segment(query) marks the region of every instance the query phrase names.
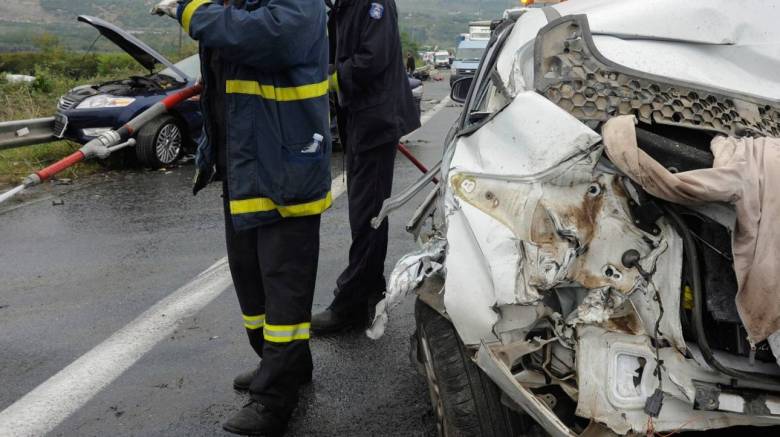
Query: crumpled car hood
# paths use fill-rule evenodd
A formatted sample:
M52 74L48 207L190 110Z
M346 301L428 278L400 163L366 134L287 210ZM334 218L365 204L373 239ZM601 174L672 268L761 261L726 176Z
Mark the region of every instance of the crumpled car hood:
M758 0L737 4L723 0L692 1L658 0L653 1L633 0L612 1L608 0L571 0L552 7L562 16L586 14L596 47L611 61L629 68L673 79L767 99L780 100L780 83L776 79L776 73L780 68L780 28L776 24L780 14L780 4L767 0ZM533 82L533 40L541 28L549 22L542 10L532 9L520 17L499 60L499 72L510 88L531 89Z

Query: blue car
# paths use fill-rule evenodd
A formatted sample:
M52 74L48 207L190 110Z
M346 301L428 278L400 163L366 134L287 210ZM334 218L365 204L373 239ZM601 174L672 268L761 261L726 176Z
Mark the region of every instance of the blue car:
M114 25L98 18L79 15L78 20L94 27L105 37L113 42L149 71L148 75L131 77L94 85L84 85L74 88L60 98L55 119L55 135L61 138L72 140L83 144L108 130L119 128L134 117L170 94L195 83L200 76L200 63L197 54L174 64L140 40ZM179 159L184 151L193 149L201 130L203 121L198 100L194 98L179 105L175 109L143 126L135 136L137 143L134 150L130 149L128 153L133 153L138 163L146 167L159 168L173 164Z

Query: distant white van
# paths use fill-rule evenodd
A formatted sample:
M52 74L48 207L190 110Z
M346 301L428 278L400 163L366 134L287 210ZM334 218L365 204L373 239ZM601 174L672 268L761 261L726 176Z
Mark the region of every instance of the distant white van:
M437 51L434 56L434 64L435 68L450 68L450 55L448 51Z

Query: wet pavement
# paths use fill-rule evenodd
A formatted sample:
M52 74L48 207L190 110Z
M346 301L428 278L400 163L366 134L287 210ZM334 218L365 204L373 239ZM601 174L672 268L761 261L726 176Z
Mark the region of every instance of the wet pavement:
M195 198L190 193L192 165L185 165L169 171L122 171L96 175L69 186L47 185L0 209L0 374L0 411L12 404L225 256L220 190L214 185ZM248 398L231 390L232 376L258 363L247 343L233 288L222 293L195 316L182 320L175 332L157 345L117 379L57 427L50 435L222 435L221 423L240 408ZM425 383L409 362L409 337L414 329L411 299L393 312L386 337L373 342L359 332L311 341L316 366L313 384L305 389L288 436L332 435L425 436L436 434ZM346 262L349 241L346 196L342 196L323 218L321 252L314 311L325 308L330 301L335 281ZM440 158L443 139L459 111L452 105L445 108L409 139L409 148L430 166ZM400 256L416 247L403 228L422 196L391 217L391 239L387 265L388 271ZM433 107L450 92L446 78L441 82L426 81L424 111ZM400 154L396 160L396 193L421 175ZM333 158L333 175L341 174L341 155Z

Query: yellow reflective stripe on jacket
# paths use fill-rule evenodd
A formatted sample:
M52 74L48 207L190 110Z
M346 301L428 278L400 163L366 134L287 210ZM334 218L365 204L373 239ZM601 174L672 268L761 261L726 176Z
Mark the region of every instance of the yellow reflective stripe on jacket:
M310 339L310 328L311 324L307 322L295 325L276 325L266 324L264 331L264 340L277 343L286 343L298 340L306 340Z
M338 77L338 73L337 71L335 72L329 76L329 91L332 92L336 92L340 91L340 89Z
M264 327L265 323L265 315L253 316L248 316L242 314L245 328L252 330L256 330Z
M328 79L322 82L292 87L275 87L272 85L261 84L255 81L235 80L228 80L226 83L226 94L240 94L257 95L265 99L283 102L296 101L312 99L324 96L328 94L329 83Z
M212 2L209 0L193 0L185 7L182 13L182 26L187 33L189 33L191 21L194 14L197 9L202 6L206 4Z
M232 215L278 211L282 217L301 217L321 214L329 208L332 204L332 193L328 192L325 198L305 203L292 205L276 205L270 198L259 198L230 201L230 211Z

